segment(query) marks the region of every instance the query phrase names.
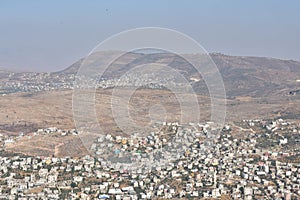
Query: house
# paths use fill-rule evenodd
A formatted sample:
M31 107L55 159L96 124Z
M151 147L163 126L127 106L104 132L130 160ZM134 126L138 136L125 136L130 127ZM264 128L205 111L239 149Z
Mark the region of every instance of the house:
M108 192L108 194L115 195L121 194L119 195L123 194L122 190L118 188L110 188Z
M106 194L102 194L97 197L100 199L109 199L110 197L110 196Z
M83 181L83 177L81 176L75 176L74 178L73 176L73 181L78 182L82 182Z

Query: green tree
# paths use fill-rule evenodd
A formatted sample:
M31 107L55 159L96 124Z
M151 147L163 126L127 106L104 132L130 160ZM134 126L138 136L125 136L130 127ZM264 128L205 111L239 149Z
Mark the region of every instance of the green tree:
M77 185L74 181L73 183L72 181L71 186L73 188L77 187Z

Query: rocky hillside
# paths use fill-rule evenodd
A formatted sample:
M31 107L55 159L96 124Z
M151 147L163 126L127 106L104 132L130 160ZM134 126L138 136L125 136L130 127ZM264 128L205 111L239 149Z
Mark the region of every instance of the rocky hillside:
M229 98L239 96L262 97L281 95L286 95L290 93L290 91L296 91L300 89L300 84L298 80L300 79L300 62L289 60L284 60L272 58L258 57L247 57L231 56L220 54L209 54L218 68L223 79L225 86L227 95ZM168 66L177 70L184 75L187 80L191 80L192 78L199 75L197 72L187 61L180 57L170 54L163 53L149 54L130 53L132 54L122 57L111 66L108 69L105 73L105 78L110 79L117 78L123 75L134 67L149 63L155 63L157 64L164 63L168 60ZM207 94L206 83L199 77L200 81L192 82L194 89L201 94ZM82 59L68 68L60 72L62 74L75 74L80 66ZM199 58L196 56L188 55L193 59ZM130 57L131 62L128 64L128 57Z
M257 57L245 57L231 56L220 54L211 54L210 56L218 68L223 79L228 98L234 98L239 96L246 97L257 97L282 96L290 94L299 95L299 93L292 92L300 90L300 62L289 60L284 60L271 58ZM113 80L117 80L129 71L138 66L151 63L154 64L161 64L168 63L167 65L178 72L191 82L195 91L200 94L208 94L207 88L205 82L191 64L181 57L172 54L164 53L154 53L150 54L134 53L129 53L117 59L110 67L109 65L102 78L108 81ZM50 89L72 89L74 78L83 61L83 58L66 69L55 73L17 73L0 70L0 77L1 81L0 88L1 93L9 93L22 91L33 92ZM195 55L187 55L191 59L198 59L199 57ZM143 80L139 80L141 83Z

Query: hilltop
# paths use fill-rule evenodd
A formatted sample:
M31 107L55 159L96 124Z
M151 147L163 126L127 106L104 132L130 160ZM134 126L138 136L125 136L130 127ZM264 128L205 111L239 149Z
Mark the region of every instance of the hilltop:
M228 98L235 98L240 96L247 97L281 97L288 94L292 91L296 91L300 89L300 83L295 81L300 79L300 62L289 60L284 60L272 58L258 57L245 57L222 55L224 54L209 54L219 70L224 82L226 93ZM136 66L141 66L148 63L157 64L168 63L168 66L180 72L191 84L197 93L203 95L208 95L206 84L204 80L198 72L183 58L173 54L163 53L144 54L140 53L129 53L125 56L121 57L108 67L102 77L108 80L118 79ZM1 81L0 88L3 93L9 93L21 91L29 92L33 91L46 90L46 85L51 89L64 89L68 88L72 89L75 76L84 59L81 59L64 70L52 73L14 72L9 72L5 70L0 70L0 77ZM194 60L199 58L197 55L185 55ZM18 82L18 85L11 84L11 82ZM192 81L195 77L200 81ZM22 85L27 86L22 91ZM32 91L28 85L32 85Z

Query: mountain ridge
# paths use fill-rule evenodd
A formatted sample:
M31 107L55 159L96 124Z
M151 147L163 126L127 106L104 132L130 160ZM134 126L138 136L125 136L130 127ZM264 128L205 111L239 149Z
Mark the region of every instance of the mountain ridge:
M210 57L217 67L222 77L228 98L234 98L238 96L263 97L274 96L278 95L283 96L288 94L292 91L298 91L300 88L300 83L296 80L300 80L300 62L291 60L285 60L273 58L248 56L231 56L218 53L211 53ZM114 61L103 74L106 80L113 79L118 79L131 70L138 66L151 63L160 64L165 64L181 73L191 84L197 93L209 95L206 84L204 80L194 67L183 58L170 53L153 53L149 54L141 53L130 53ZM66 88L71 88L77 72L85 58L83 58L63 70L50 73L16 72L9 73L8 71L0 69L0 77L3 87L7 87L7 83L11 81L23 81L26 85L29 81L33 86L36 82L45 84L49 83L59 85L52 87L57 90L62 84ZM188 54L190 59L198 59L197 55ZM12 91L20 91L17 87Z

